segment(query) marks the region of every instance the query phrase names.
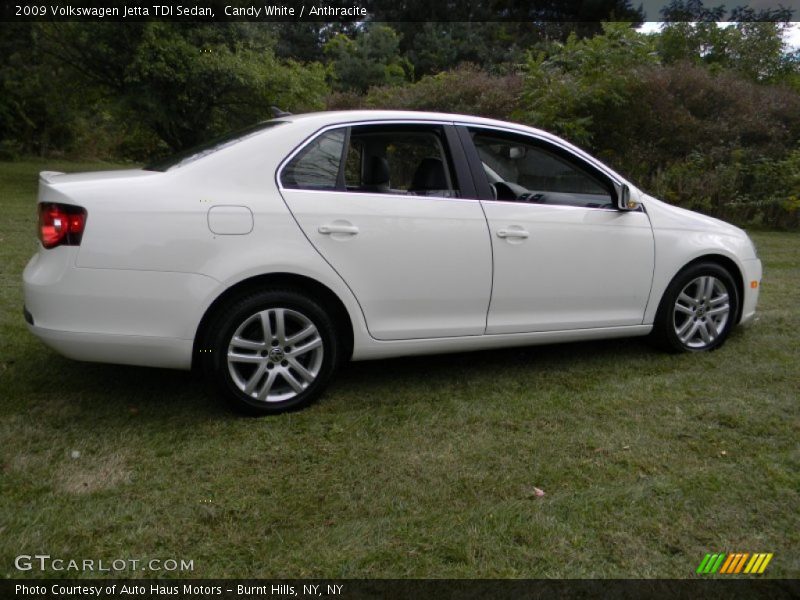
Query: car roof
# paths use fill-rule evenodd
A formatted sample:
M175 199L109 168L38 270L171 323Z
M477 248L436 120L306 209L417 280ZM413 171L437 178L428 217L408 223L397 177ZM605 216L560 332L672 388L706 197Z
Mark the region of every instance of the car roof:
M509 128L532 132L546 136L552 137L548 132L517 123L469 115L451 113L399 110L344 110L340 111L325 111L281 116L277 120L289 122L313 122L321 126L332 124L360 121L379 121L402 120L437 121L453 122Z

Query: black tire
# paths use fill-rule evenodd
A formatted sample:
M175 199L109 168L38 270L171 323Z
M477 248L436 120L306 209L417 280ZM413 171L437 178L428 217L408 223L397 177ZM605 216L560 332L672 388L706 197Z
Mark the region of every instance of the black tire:
M735 324L739 305L739 292L733 277L727 269L717 263L709 262L699 262L690 265L676 275L665 291L658 309L651 338L659 347L671 352L698 352L715 350L724 343ZM682 292L686 292L686 296L697 301L696 306L682 300L680 310L676 305ZM700 282L709 283L707 278L713 278L712 292L704 295ZM727 303L727 318L721 323L719 313ZM693 328L697 331L695 335L686 340ZM723 289L728 300L722 300ZM684 331L681 337L678 331Z
M335 325L324 309L312 297L292 289L281 289L250 293L227 304L210 325L202 353L204 373L213 380L224 399L237 411L256 416L274 414L303 409L317 400L326 388L340 361L340 347ZM296 346L282 346L283 342L304 331L308 332L311 324L316 332L299 340ZM237 341L248 346L235 345L233 352L245 362L229 362L228 355L234 336L238 332ZM280 328L277 323L278 317L285 325L282 342L277 344ZM301 355L292 353L302 351L305 346L314 346L320 340L319 355L316 347ZM247 384L254 381L252 391L247 393ZM265 390L265 398L257 398ZM303 386L302 390L296 389L298 384ZM295 388L290 383L290 379L294 380Z

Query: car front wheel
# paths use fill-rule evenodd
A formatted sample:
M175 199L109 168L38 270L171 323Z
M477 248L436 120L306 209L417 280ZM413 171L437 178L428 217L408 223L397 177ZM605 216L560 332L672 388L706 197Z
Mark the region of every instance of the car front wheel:
M692 352L713 350L722 345L733 327L737 313L739 299L736 285L730 273L719 264L703 262L690 266L676 276L667 289L660 305L654 326L653 337L661 346L673 351L685 351Z
M305 408L320 396L333 374L338 361L335 325L315 300L293 290L259 292L240 299L225 309L212 329L209 355L206 360L206 368L227 400L238 410L251 414L273 414Z

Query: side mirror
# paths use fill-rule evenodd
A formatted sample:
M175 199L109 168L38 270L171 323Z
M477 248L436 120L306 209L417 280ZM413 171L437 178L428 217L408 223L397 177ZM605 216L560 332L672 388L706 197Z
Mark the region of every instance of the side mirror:
M631 198L631 192L629 186L626 184L615 184L616 196L616 205L619 211L627 211L636 210L639 205L636 201Z

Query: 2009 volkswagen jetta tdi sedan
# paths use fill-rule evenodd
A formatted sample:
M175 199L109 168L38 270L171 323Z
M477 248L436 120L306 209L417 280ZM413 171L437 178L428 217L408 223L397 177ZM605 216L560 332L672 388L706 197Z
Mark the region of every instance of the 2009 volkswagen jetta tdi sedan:
M666 204L644 193L598 160L553 135L521 125L467 116L409 112L359 111L286 115L145 169L76 174L41 172L38 199L40 248L24 270L25 316L31 331L58 352L73 359L183 369L200 366L236 407L254 413L274 413L306 406L320 395L342 361L650 334L665 349L696 352L718 348L735 325L754 318L762 266L746 233L723 222Z

